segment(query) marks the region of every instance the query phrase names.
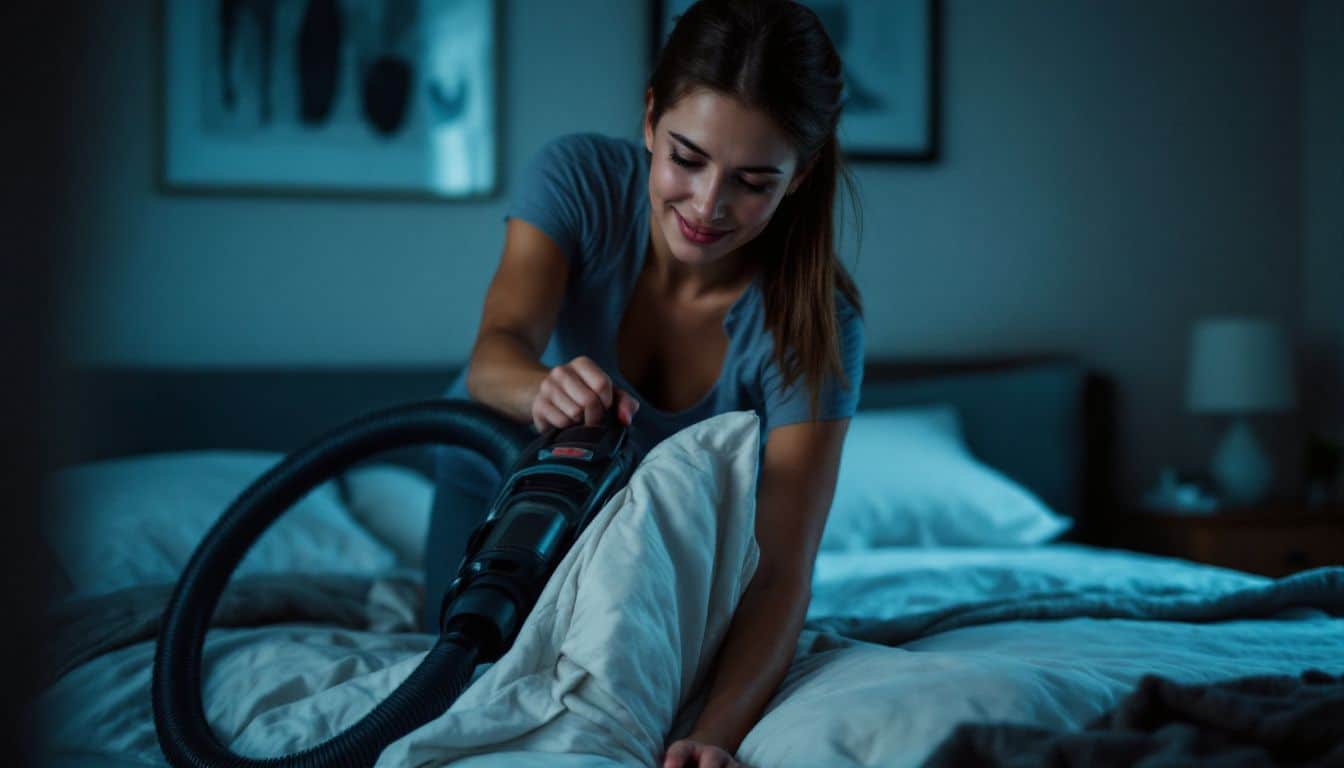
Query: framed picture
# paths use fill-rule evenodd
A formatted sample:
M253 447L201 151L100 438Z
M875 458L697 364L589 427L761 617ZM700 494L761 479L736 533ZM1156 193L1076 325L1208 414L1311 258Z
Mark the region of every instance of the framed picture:
M380 196L407 196L434 199L482 198L495 194L498 176L498 29L495 0L161 0L160 182L166 192Z
M840 144L848 159L858 161L935 162L938 152L939 24L940 0L799 0L818 15L842 58L845 72L845 104L839 128ZM653 50L655 58L680 14L692 5L694 0L654 0Z

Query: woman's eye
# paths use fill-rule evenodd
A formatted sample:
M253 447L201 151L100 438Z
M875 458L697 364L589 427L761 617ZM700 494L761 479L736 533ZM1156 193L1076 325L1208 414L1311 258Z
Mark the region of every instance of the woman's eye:
M670 155L670 159L675 163L683 167L691 168L698 167L699 164L680 156L674 149Z
M676 164L682 167L689 168L699 168L702 164L681 156L673 149L669 155L669 159ZM737 178L738 183L751 192L756 193L763 193L769 190L769 185L759 185L751 183L741 178Z

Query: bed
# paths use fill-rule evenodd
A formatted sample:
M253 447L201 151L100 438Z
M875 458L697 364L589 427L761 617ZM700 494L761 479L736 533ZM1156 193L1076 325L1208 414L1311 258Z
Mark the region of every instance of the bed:
M1034 355L978 360L870 361L816 570L808 618L791 671L737 756L752 767L919 765L941 753L966 724L1016 724L1048 732L1075 733L1117 706L1148 674L1191 685L1245 676L1344 673L1344 569L1323 569L1276 583L1263 577L1097 546L1111 523L1114 395L1108 379L1068 356ZM51 605L45 689L30 709L40 753L52 765L161 765L147 692L157 616L177 571L211 517L247 482L285 452L369 409L436 395L453 371L103 370L74 372L62 380L72 436L63 447L66 468L52 476L44 532L65 584ZM552 580L516 651L481 671L450 714L388 748L379 765L652 765L665 738L686 732L703 690L705 668L754 566L751 490L756 422L751 414L728 414L650 457ZM408 450L357 468L305 498L262 539L234 578L207 643L205 701L215 730L243 755L265 756L297 751L349 725L403 677L433 640L415 631L423 553L418 545L432 493L424 451ZM656 573L612 589L592 588L632 569Z

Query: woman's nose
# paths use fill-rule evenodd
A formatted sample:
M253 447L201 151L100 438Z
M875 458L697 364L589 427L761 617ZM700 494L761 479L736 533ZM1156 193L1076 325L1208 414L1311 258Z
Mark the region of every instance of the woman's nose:
M708 225L721 220L726 214L728 203L723 192L723 186L721 180L713 179L708 181L698 190L693 202L692 208L696 216L700 219L699 223Z

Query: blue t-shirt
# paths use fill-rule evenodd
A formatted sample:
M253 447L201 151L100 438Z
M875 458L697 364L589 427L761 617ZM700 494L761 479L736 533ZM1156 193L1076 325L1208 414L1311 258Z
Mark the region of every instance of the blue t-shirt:
M724 412L752 409L760 416L763 436L775 427L810 420L810 401L805 379L801 375L786 389L774 358L774 338L765 325L764 300L758 276L728 310L723 323L729 342L719 377L709 392L694 406L674 413L653 407L621 373L617 355L618 329L650 248L648 180L650 153L639 143L593 134L572 134L550 141L530 162L504 218L522 218L548 235L565 253L569 262L568 284L552 335L540 362L550 367L582 355L593 359L612 379L614 384L640 401L630 434L643 453L686 426ZM836 293L841 359L849 387L828 374L819 393L817 419L828 420L849 418L856 409L862 377L864 334L862 319L840 291ZM468 398L464 371L447 391L449 397Z

